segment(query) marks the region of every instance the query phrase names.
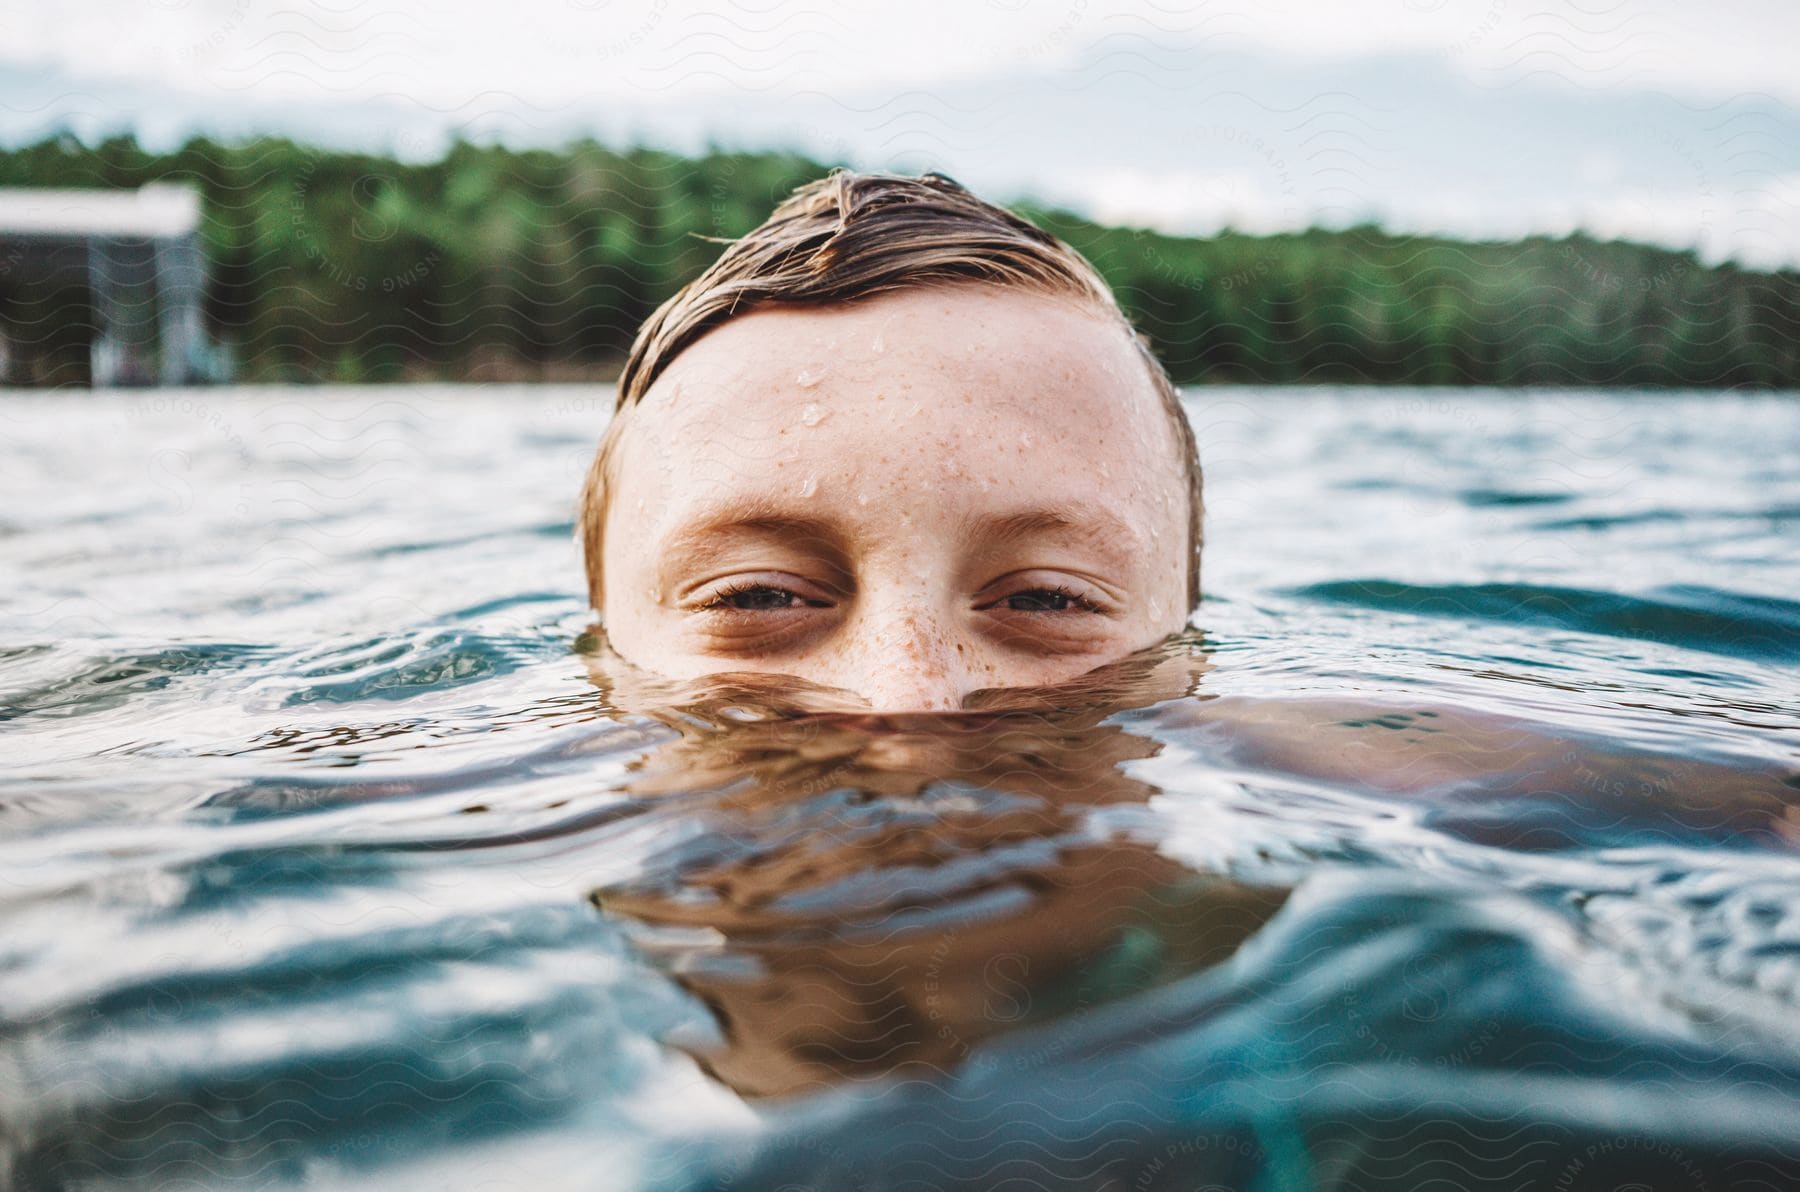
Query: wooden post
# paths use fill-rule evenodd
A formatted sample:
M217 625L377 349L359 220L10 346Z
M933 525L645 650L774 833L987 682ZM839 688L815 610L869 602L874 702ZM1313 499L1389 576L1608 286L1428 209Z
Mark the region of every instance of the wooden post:
M160 319L161 379L162 385L186 385L202 380L200 369L203 344L200 303L202 283L200 254L193 233L179 237L159 239L155 244L157 301Z
M143 384L153 379L150 367L155 342L155 310L156 262L152 243L146 240L96 236L89 241L89 278L99 323L90 356L93 382L96 387Z

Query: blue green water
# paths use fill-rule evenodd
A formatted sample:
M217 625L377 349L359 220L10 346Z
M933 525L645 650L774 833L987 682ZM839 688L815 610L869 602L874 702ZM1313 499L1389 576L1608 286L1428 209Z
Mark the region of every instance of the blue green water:
M571 527L573 497L611 401L606 390L411 388L110 395L6 393L0 410L0 1184L11 1187L650 1188L1796 1188L1800 1176L1800 403L1791 395L1204 390L1189 395L1209 488L1204 602L1189 634L1065 689L995 694L964 714L884 718L821 715L725 684L671 685L654 712L621 711L591 648Z

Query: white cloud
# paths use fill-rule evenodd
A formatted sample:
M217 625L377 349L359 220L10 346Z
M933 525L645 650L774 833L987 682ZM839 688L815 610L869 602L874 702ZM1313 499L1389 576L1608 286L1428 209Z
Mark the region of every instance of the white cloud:
M1250 70L1218 83L1219 94L1170 86L1158 55L1191 72L1204 57L1174 57L1182 49L1267 52L1238 62L1324 61L1411 54L1451 68L1492 101L1534 114L1528 93L1545 85L1676 92L1680 110L1710 112L1720 97L1763 90L1800 106L1800 75L1786 58L1800 38L1800 5L1762 0L1633 0L1585 9L1572 0L929 0L912 5L713 5L702 11L670 0L344 0L344 4L267 5L251 0L69 0L0 10L0 61L59 67L75 78L133 80L233 106L381 102L430 119L374 135L380 147L413 158L436 152L449 132L531 135L572 114L603 128L614 113L638 112L660 140L678 126L655 121L677 99L720 93L741 98L688 108L689 125L765 97L808 116L770 122L771 103L738 140L843 141L826 156L875 160L903 149L941 159L972 182L1006 152L1012 178L1034 177L1036 194L1113 222L1199 235L1227 226L1262 233L1374 215L1396 229L1484 237L1584 229L1687 246L1753 263L1800 263L1800 194L1776 124L1716 122L1719 142L1679 139L1649 118L1563 146L1561 127L1515 144L1516 162L1500 151L1441 170L1439 159L1465 137L1461 126L1407 125L1349 95L1296 114ZM1062 96L1115 70L1139 75L1157 99L1196 104L1189 138L1169 154L1169 124L1135 119L1141 108L1068 108L1046 127L997 105L939 100L933 88L1031 70L1047 72L1034 95ZM115 129L122 115L82 101L66 106L79 128ZM152 110L122 114L173 141L179 115ZM1060 71L1091 52L1104 56L1079 82ZM56 97L5 96L16 117Z
M1297 200L1295 192L1261 170L1243 165L1225 169L1158 171L1127 169L1096 171L1054 193L1053 199L1080 208L1101 222L1129 227L1140 227L1174 234L1209 235L1226 228L1258 234L1303 228L1315 213Z
M1128 54L1197 40L1215 48L1265 47L1280 54L1340 58L1399 52L1433 54L1484 85L1551 76L1593 88L1634 86L1718 96L1759 89L1800 102L1800 73L1792 70L1791 47L1800 41L1800 5L1754 0L1632 0L1591 9L1569 0L1171 0L923 0L903 7L878 3L690 6L667 0L357 0L342 4L264 4L251 0L63 0L56 4L20 5L0 17L0 59L61 65L78 74L147 80L182 89L270 97L399 97L442 108L480 110L498 103L553 106L608 96L654 97L736 88L841 90L874 86L924 86L1035 64L1064 65L1091 44Z

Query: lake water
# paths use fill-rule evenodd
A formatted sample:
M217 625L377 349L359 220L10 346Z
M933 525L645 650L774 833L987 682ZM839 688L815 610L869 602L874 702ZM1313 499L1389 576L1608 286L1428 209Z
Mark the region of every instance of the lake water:
M585 629L572 500L611 401L605 388L411 388L0 395L0 1182L12 1187L651 1188L1795 1188L1800 1180L1800 401L1792 396L1211 389L1189 394L1210 492L1204 602L1190 634L1067 689L1018 693L975 713L868 720L769 706L721 684L669 689L670 711L620 712Z

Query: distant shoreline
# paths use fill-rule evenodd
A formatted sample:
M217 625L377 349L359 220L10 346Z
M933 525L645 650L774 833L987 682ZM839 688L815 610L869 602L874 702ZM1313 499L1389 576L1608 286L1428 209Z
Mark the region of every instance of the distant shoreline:
M125 136L89 146L68 134L0 152L0 187L133 188L164 179L188 182L202 193L203 321L233 380L246 383L469 382L605 383L614 380L639 328L657 306L712 263L725 244L759 224L781 197L832 167L793 154L717 152L694 158L641 147L619 152L586 139L552 151L456 143L440 162L410 163L264 138L228 146L197 138L173 153L149 153ZM1011 206L1091 259L1178 385L1333 385L1735 390L1800 388L1800 269L1766 273L1701 261L1694 253L1576 235L1492 242L1397 234L1369 224L1262 236L1230 231L1200 239L1097 224L1069 212L1018 201ZM11 255L0 231L0 382L53 389L87 381L94 316L83 279L68 264L36 267Z

